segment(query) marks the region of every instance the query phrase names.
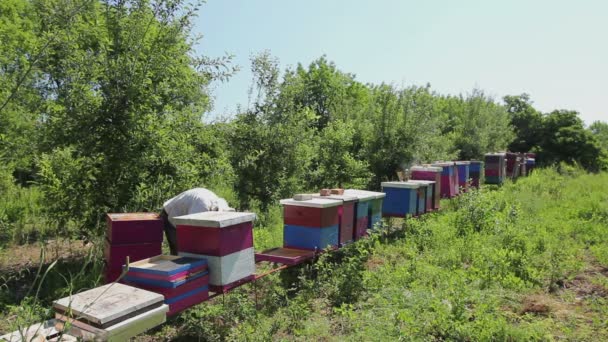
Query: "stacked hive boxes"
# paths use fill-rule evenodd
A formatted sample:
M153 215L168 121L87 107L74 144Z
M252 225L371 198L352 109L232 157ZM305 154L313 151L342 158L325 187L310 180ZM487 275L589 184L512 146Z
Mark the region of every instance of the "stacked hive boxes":
M441 182L441 196L445 198L450 198L455 197L458 193L458 186L457 179L458 175L457 170L453 162L438 162L431 165L434 167L442 167Z
M132 337L165 322L168 306L163 303L163 295L118 283L109 284L58 300L53 303L56 319L66 325L69 321L69 325L76 327L89 333L100 341L127 341Z
M386 195L386 194L382 192L378 192L363 190L347 189L344 193L350 196L355 196L359 195L364 196L373 196L369 203L368 208L368 214L367 212L368 220L367 229L373 229L377 227L381 223L382 219L382 209L383 201Z
M506 157L504 153L490 153L485 155L485 183L490 184L501 184L504 182L506 175Z
M370 225L370 211L373 205L373 201L377 197L375 193L371 192L365 192L349 190L345 190L344 194L348 196L352 196L358 199L355 205L354 211L355 211L354 219L355 223L354 234L353 239L356 241L362 237L367 235L367 230Z
M109 213L107 217L106 236L104 254L106 264L105 275L105 279L106 283L115 281L120 275L127 256L131 262L140 260L161 254L163 235L163 224L158 214L152 213Z
M208 284L209 278L207 261L204 259L199 259L175 256L168 256L162 255L136 262L130 265L125 281L130 285L160 294L164 296L164 301L169 307L168 315L173 315L179 313L187 308L207 300L209 291Z
M455 164L458 171L458 177L457 182L459 190L459 191L466 192L468 191L470 175L469 173L470 171L470 162L468 161L456 161Z
M421 180L411 180L408 182L413 183L420 183L424 188L425 193L424 196L425 199L424 212L430 212L434 210L433 208L434 198L435 186L435 182L433 181ZM420 190L423 190L422 186Z
M469 175L472 187L479 188L481 180L481 175L483 175L483 162L481 161L470 161L469 170Z
M382 213L384 216L391 217L400 217L413 216L417 215L419 198L418 191L422 186L420 183L408 182L382 182L381 184L383 192L387 194L383 204Z
M312 250L324 249L328 247L337 247L339 242L339 211L343 204L342 200L319 198L313 198L309 200L284 199L279 202L283 205L284 219L284 247L297 249Z
M212 211L176 217L172 219L176 225L179 256L182 256L207 260L209 271L209 289L214 292L225 292L234 287L253 279L255 271L255 261L253 245L253 222L256 214L240 212L218 212Z
M423 180L434 181L433 202L433 209L437 211L440 207L441 189L442 167L422 166L415 166L411 168L411 180Z
M358 198L354 196L332 194L328 196L323 196L315 194L311 197L337 200L342 201L342 205L339 206L338 213L339 218L338 241L340 246L353 242L355 223L355 208Z

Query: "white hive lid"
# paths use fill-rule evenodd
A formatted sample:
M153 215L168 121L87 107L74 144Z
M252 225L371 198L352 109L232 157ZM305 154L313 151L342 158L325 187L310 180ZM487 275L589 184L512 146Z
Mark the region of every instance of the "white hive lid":
M416 183L429 185L437 183L435 181L423 180L410 180L407 182L411 182Z
M420 183L408 182L392 181L390 182L382 182L381 185L384 188L398 188L417 189L419 188L423 185Z
M358 200L375 199L380 199L386 197L386 194L382 192L369 191L365 190L351 189L346 189L344 192L345 195L358 197L360 199Z
M454 162L448 161L438 161L430 165L435 166L454 166L455 164Z
M333 194L326 196L322 196L319 194L312 194L312 197L315 198L327 199L340 200L344 202L350 202L357 201L358 197L350 195L343 195Z
M107 323L136 312L142 309L158 304L162 305L165 296L153 292L118 283L112 283L102 286L67 297L58 300L53 303L54 308L64 312L71 311L75 317L81 317L95 324L103 325Z
M332 199L318 198L313 198L310 200L304 200L300 201L292 199L284 199L280 201L280 205L287 205L298 206L318 208L325 208L337 206L341 205L343 202L343 200Z
M455 161L454 163L457 165L468 165L472 162L468 161Z
M243 212L229 212L209 211L200 213L185 215L172 218L172 222L176 225L185 225L201 227L223 228L224 227L233 226L241 223L254 221L256 217L255 213Z
M439 172L443 171L443 168L438 166L414 166L409 170L414 171L428 171Z

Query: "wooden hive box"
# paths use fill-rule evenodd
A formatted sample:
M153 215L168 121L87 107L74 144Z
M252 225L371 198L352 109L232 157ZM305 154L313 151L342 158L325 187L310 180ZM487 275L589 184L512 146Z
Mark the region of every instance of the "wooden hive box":
M383 203L383 207L382 211L384 216L393 217L405 217L409 215L417 215L418 195L417 193L422 185L420 183L392 181L394 182L382 182L381 184L383 192L386 193L386 197Z
M455 164L458 171L458 176L457 180L458 186L460 191L465 192L469 191L468 190L470 177L470 162L468 161L456 161Z
M284 247L290 248L310 250L324 249L328 247L334 247L338 246L339 240L339 213L340 209L343 205L343 200L320 198L312 198L311 200L301 201L290 199L285 199L280 201L284 209Z
M109 284L67 297L58 300L53 303L53 307L61 321L72 321L80 328L93 332L100 340L117 341L124 341L147 330L165 322L168 306L163 304L164 297L159 294L119 283Z
M153 243L162 243L163 239L163 221L157 213L108 213L106 217L106 237L110 244L130 244Z
M421 180L411 180L407 182L424 184L426 193L425 196L425 212L429 212L433 211L433 207L435 192L435 182L433 181Z
M178 255L182 256L207 259L209 270L209 278L210 290L217 292L223 292L239 283L253 279L255 271L255 261L254 248L253 247L222 256L218 256L194 254L180 251Z
M469 175L471 182L471 186L472 186L478 189L481 182L481 178L483 174L484 163L481 161L472 160L474 161L470 161L469 171Z
M208 284L209 280L207 260L205 259L161 255L156 257L147 259L131 264L125 280L129 284L136 287L161 294L165 297L165 302L169 307L169 311L166 315L173 315L182 311L187 308L207 300L209 289Z
M373 196L369 203L368 208L368 222L367 229L371 229L375 228L379 224L381 224L382 218L382 209L383 201L386 196L386 194L382 192L379 192L363 190L348 189L348 194L352 195L357 194Z
M358 201L356 203L355 207L354 220L355 224L353 240L357 240L366 235L370 220L369 214L372 203L376 196L371 193L356 191L358 190L347 189L345 191L345 195L357 197Z
M122 272L122 268L126 261L128 255L130 262L133 262L152 257L162 253L162 244L157 242L149 243L127 244L111 244L106 238L104 247L105 269L105 279L107 283L115 281Z
M339 219L339 231L338 240L339 246L353 242L355 223L355 208L358 198L353 196L343 195L335 195L323 196L316 194L311 197L317 198L321 198L339 200L343 202L338 211Z
M501 153L489 153L484 156L485 168L484 174L485 176L485 183L490 184L503 184L505 177L505 169L506 165L505 160L505 154Z
M441 181L441 196L445 198L452 198L458 194L457 189L456 177L458 176L457 171L453 162L437 162L431 165L433 166L442 168Z
M411 180L426 180L435 182L434 186L433 199L433 209L436 210L440 209L441 189L441 181L442 167L424 166L413 166L411 169Z
M222 212L211 211L182 216L174 217L172 221L176 224L177 234L178 251L187 253L214 256L224 256L253 247L253 222L256 217L254 213L238 212Z

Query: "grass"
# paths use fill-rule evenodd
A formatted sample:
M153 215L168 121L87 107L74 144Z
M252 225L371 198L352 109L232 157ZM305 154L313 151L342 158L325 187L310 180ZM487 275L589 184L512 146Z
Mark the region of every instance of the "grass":
M586 174L574 169L546 169L499 188L488 187L442 203L443 211L414 220L388 220L384 230L335 253L322 255L316 263L305 264L277 273L186 311L166 324L136 339L142 341L162 339L181 340L325 340L329 341L356 340L606 340L608 334L608 174ZM20 303L13 298L9 309L0 305L3 317L14 315L17 306L25 313L37 305L44 307L67 286L73 290L94 285L95 260L91 259L88 269L81 273L82 265L71 270L77 276L60 280L71 268L57 265L47 275L47 288L35 304L31 295ZM280 207L273 207L256 221L255 242L257 250L282 245Z

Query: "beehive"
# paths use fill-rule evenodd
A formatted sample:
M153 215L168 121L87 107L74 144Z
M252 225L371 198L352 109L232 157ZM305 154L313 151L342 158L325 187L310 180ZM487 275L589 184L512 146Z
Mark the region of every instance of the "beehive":
M120 275L127 256L131 262L155 256L161 254L162 243L163 239L163 222L157 213L108 213L106 217L106 238L104 251L105 263L105 280L107 283L115 281Z
M382 207L383 201L386 195L385 193L372 191L351 189L345 190L345 194L351 195L355 196L355 195L359 194L363 196L373 196L368 206L368 222L367 229L372 229L376 227L381 223L382 219Z
M479 186L481 182L481 177L483 174L484 164L482 161L478 161L474 160L475 161L470 161L469 170L469 175L472 187L479 188Z
M384 216L393 217L405 217L411 215L417 215L419 202L418 190L419 190L423 184L411 182L402 182L395 181L391 182L382 182L381 184L383 192L387 194L383 204L382 213Z
M255 271L255 266L253 244L253 222L256 216L252 213L242 212L217 212L213 211L181 216L172 218L176 225L179 255L207 260L209 271L209 279L210 289L215 292L223 291L246 279L251 279Z
M164 295L165 302L169 307L168 315L172 315L182 311L207 299L209 290L208 284L209 278L207 260L203 259L161 255L136 262L130 265L125 281L130 285Z
M456 161L455 164L458 171L458 175L457 182L459 190L459 191L466 192L468 191L470 176L469 172L470 170L470 162L468 161Z
M425 166L413 166L411 169L411 180L423 180L434 181L433 204L433 209L436 210L440 209L441 187L442 167Z
M490 184L501 184L504 182L506 175L506 155L503 153L490 153L485 155L484 159L485 167L484 173L485 175L485 183Z
M342 200L319 198L314 198L310 200L300 201L292 199L286 199L279 201L283 205L284 219L284 247L291 248L310 250L324 249L328 247L334 247L338 246L339 240L339 211L343 204Z
M433 181L421 180L411 180L408 182L414 183L418 183L423 184L426 192L425 197L425 208L424 212L429 212L433 210L433 206L435 193L435 182Z
M355 224L353 240L357 240L362 237L367 235L367 229L370 223L370 213L372 202L376 197L376 195L372 193L360 192L349 189L345 191L345 195L352 196L356 197L358 200L355 205L354 220Z
M442 168L441 181L441 196L445 198L452 198L458 194L458 184L457 182L458 172L453 162L437 162L431 165L433 166Z
M313 198L320 198L338 200L342 201L342 205L338 208L339 224L339 230L338 240L339 246L353 242L355 223L355 208L358 198L354 196L343 195L336 195L322 196L314 193Z

